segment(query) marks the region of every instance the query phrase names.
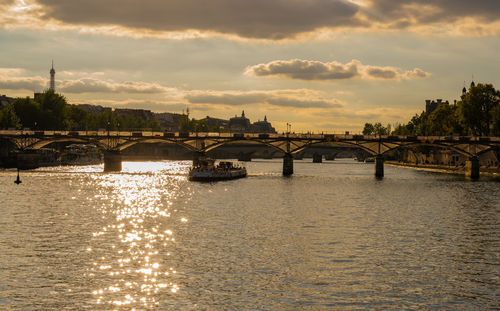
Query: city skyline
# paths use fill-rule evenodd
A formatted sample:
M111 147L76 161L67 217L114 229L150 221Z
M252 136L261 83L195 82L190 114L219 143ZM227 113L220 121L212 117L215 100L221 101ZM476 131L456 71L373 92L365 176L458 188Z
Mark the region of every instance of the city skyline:
M144 1L139 8L133 1L121 3L119 13L110 8L116 7L115 1L92 1L88 2L32 0L20 1L0 0L0 37L3 43L0 65L0 93L10 96L26 96L49 87L50 62L54 58L56 71L56 90L66 96L71 104L85 103L112 107L149 109L156 112L180 112L188 106L194 118L212 117L225 118L245 110L251 120L266 115L280 131L290 122L295 130L342 131L360 131L365 122L406 123L414 114L425 110L425 99L458 100L465 83L468 87L473 75L476 81L500 85L496 55L500 47L500 4L494 1L437 1L432 5L419 1L309 1L303 2L277 1L241 1L236 6L225 0L214 1L207 7L195 1Z

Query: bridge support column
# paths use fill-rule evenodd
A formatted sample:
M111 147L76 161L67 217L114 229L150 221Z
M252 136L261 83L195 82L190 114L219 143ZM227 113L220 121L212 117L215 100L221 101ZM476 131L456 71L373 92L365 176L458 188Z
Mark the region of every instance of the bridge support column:
M322 161L323 155L318 153L314 153L313 156L313 163L322 163Z
M249 153L246 153L240 152L238 156L238 159L236 160L241 161L250 162L251 160L251 155L253 154Z
M330 161L334 161L336 156L335 154L328 154L326 155L325 156L325 160Z
M200 164L200 160L206 157L206 154L203 152L195 152L195 154L193 156L193 166L199 166Z
M122 170L122 159L121 152L119 151L105 151L104 154L104 171L107 172L111 172L113 171L118 172Z
M284 157L283 158L283 175L286 176L291 176L293 173L293 157L291 153L285 153Z
M383 155L379 154L375 156L375 177L378 178L383 178L384 176L384 159Z
M473 156L466 161L465 166L465 175L466 177L472 179L470 180L475 180L479 179L480 175L480 170L479 159L477 156Z

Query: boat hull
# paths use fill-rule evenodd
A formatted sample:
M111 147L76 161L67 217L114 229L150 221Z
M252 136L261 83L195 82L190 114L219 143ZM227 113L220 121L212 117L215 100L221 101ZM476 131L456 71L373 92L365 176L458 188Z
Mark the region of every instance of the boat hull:
M247 173L245 169L241 170L222 171L194 171L190 172L188 179L191 181L216 181L229 180L247 177Z

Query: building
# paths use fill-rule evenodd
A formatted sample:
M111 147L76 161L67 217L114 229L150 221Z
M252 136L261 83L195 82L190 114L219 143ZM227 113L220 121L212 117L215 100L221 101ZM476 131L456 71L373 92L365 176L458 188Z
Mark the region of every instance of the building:
M243 110L242 113L241 117L236 116L232 118L230 118L228 125L228 129L232 132L250 132L250 123L249 119L245 117L245 114Z
M102 106L98 105L82 104L78 104L77 107L82 109L91 114L99 114L104 111L111 111L111 108L106 108Z
M113 110L113 114L119 117L124 118L131 116L135 118L141 118L147 121L151 120L153 118L153 114L150 110L138 109L117 108Z
M162 128L163 128L167 131L177 131L179 128L180 119L182 115L181 114L171 113L166 112L164 113L153 113L153 118L157 120Z
M8 105L10 103L16 100L15 99L15 98L8 97L5 95L0 95L0 107L4 107Z
M207 117L201 120L204 120L210 128L213 128L218 127L222 130L227 129L228 127L229 121L227 120L205 116Z
M274 127L267 121L267 116L265 116L264 119L264 121L258 121L253 123L252 126L254 132L265 133L276 133L276 131Z
M272 126L267 120L267 116L264 117L264 121L258 121L251 124L249 119L245 117L245 114L243 110L241 117L236 116L230 119L228 125L228 129L232 132L242 132L265 133L276 133L276 130Z
M444 104L449 105L449 103L450 102L446 101L444 103L442 99L437 99L436 101L432 100L426 100L426 113L429 114L433 112L440 104Z

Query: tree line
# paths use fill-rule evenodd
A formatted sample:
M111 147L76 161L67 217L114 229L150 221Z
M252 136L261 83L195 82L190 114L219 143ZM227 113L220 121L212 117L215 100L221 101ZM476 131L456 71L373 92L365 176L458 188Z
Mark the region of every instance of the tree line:
M91 113L75 105L68 104L65 97L49 89L40 94L34 99L29 97L23 98L18 98L4 107L0 111L0 128L14 128L16 129L29 128L33 130L96 130L100 129L113 130L128 130L139 129L162 130L159 123L156 119L147 120L141 117L129 116L120 117L114 114L110 109L106 109L97 114Z
M431 113L423 112L412 117L410 121L406 124L399 124L383 126L381 123L365 123L363 130L363 135L403 135L426 136L466 135L483 136L500 136L500 91L496 90L492 84L482 84L480 83L476 85L472 84L467 92L461 96L461 100L453 104L443 103L439 104Z

